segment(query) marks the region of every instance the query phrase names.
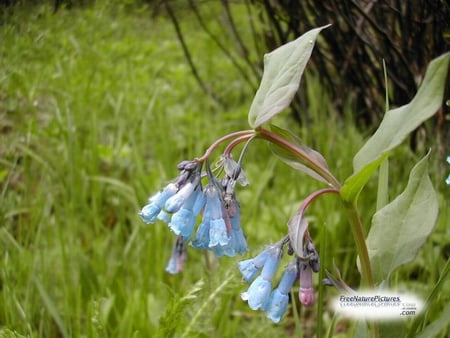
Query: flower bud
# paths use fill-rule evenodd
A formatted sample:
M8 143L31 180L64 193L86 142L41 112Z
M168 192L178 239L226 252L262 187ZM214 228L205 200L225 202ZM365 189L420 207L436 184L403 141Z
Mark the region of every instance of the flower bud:
M313 304L315 300L315 295L313 287L312 276L312 268L308 262L301 262L299 267L300 271L300 283L299 298L301 303L306 306L309 306Z

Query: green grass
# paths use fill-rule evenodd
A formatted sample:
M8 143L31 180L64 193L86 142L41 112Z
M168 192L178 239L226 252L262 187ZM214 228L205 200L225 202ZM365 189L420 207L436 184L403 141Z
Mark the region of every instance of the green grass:
M263 313L251 311L238 295L246 289L235 266L240 257L217 259L191 249L184 273L173 277L164 272L174 237L164 224L144 225L136 214L147 198L175 176L177 162L201 155L211 142L226 133L247 128L246 114L253 96L233 67L188 15L181 15L184 30L203 78L215 89L226 106L218 106L199 89L192 77L170 23L164 16L151 16L149 7L141 6L109 5L100 2L84 8L63 9L54 14L48 6L18 7L4 17L0 29L0 158L0 337L232 337L309 336L317 331L315 312L297 306L300 320L290 312L280 325L272 324ZM251 251L248 256L256 253L265 245L279 240L286 232L286 224L301 200L320 185L273 158L264 144L255 142L250 148L244 167L252 185L237 192L243 211L242 220ZM307 95L317 98L308 113L312 118L307 126L294 128L308 144L322 152L336 176L342 180L351 173L351 159L365 139L350 120L337 119L326 95L319 99L320 85L312 80ZM324 268L331 270L335 262L350 285L358 284L354 249L342 208L332 195L315 203L310 209L311 232L316 239ZM399 270L394 277L394 283L426 297L438 279L448 254L449 194L435 154L432 178L441 193L441 215L435 232L428 240L416 261ZM403 171L412 167L417 156L402 147L391 165L392 192L399 193L406 183ZM366 189L359 206L367 227L376 201L375 179ZM449 290L446 285L427 313L427 323L438 317L448 300ZM323 332L330 326L332 318L325 303L322 324ZM212 27L218 29L216 17L217 7L212 3L208 11ZM352 323L341 321L338 326L347 337ZM335 291L322 289L325 302ZM279 124L294 125L287 116Z

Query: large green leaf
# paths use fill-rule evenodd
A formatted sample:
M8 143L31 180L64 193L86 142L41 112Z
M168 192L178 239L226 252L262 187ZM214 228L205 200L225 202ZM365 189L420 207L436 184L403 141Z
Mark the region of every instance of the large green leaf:
M371 176L381 163L389 152L397 146L415 129L422 123L433 115L438 110L442 103L445 82L448 71L448 66L450 57L450 53L446 53L440 57L435 59L430 63L421 86L412 101L408 104L398 108L387 111L379 127L375 133L359 151L355 156L353 161L354 171L351 177L346 180L341 192L342 197L346 200L354 202L357 198L360 192Z
M310 30L297 39L286 44L269 53L264 55L264 71L260 86L255 96L250 109L248 119L249 123L252 128L256 128L266 122L287 107L288 107L298 89L303 72L310 57L318 34L323 29L330 25Z
M406 137L411 132L438 110L442 103L450 53L447 53L431 62L429 66L424 79L418 91L412 101L408 104L393 110L388 111L385 115L379 127L375 133L354 157L354 170L358 171L368 164L379 158L385 152L391 150L401 143Z
M411 172L406 189L394 200L376 213L372 220L372 225L367 240L367 247L373 271L375 282L379 283L384 280L398 267L413 260L421 247L435 226L438 214L438 201L428 174L427 165L427 156L418 162Z

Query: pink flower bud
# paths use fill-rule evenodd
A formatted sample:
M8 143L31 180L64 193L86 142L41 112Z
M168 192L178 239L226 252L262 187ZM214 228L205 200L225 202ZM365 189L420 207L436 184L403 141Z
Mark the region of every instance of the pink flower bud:
M315 293L313 288L306 288L300 287L299 298L300 301L303 305L308 306L312 305L315 301Z
M306 306L309 306L313 304L315 300L315 295L313 287L312 276L312 268L308 262L301 262L304 264L300 264L300 287L299 298L301 303Z

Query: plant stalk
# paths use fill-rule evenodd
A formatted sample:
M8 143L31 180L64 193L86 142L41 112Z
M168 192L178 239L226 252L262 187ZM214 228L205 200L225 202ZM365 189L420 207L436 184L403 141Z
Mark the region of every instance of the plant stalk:
M294 154L300 158L306 163L309 168L313 170L327 181L332 187L336 189L340 189L341 185L339 181L334 177L328 169L319 163L306 152L305 150L290 142L281 136L277 134L261 127L256 130L258 136L275 144L289 151Z
M351 229L356 246L357 252L359 256L360 265L361 281L360 285L362 289L373 289L375 285L374 284L373 274L367 248L361 220L356 205L350 202L343 200L344 205L347 213L350 224ZM378 338L380 334L379 330L379 326L377 322L372 321L368 322L370 334L371 338Z
M362 224L356 205L350 202L343 200L344 206L346 210L351 229L356 246L357 252L359 256L361 272L361 286L364 288L374 288L374 282L372 270L364 234Z

